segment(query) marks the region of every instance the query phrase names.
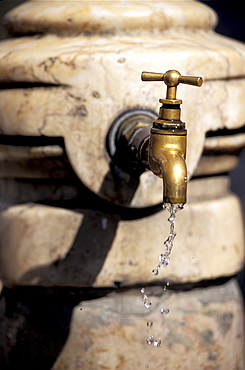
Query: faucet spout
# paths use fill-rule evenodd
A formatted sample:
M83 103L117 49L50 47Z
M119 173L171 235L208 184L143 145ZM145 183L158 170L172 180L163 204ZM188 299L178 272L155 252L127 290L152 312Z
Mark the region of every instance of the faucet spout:
M185 160L186 154L186 129L178 130L175 134L172 130L170 132L157 129L152 127L149 141L148 164L149 168L152 172L163 180L163 202L173 204L182 203L186 203L187 183L187 169Z
M119 117L111 131L115 138L116 149L111 157L117 162L118 166L126 171L131 172L133 176L141 174L145 169L149 169L157 176L163 179L163 203L176 204L185 204L187 191L187 171L185 159L186 157L186 140L187 132L185 128L185 123L180 120L181 112L180 105L182 104L182 100L176 98L177 86L181 83L200 87L204 81L201 77L191 76L182 76L177 70L170 70L165 73L143 72L141 77L143 81L163 81L167 86L166 99L158 99L162 105L159 110L159 115L153 122L151 129L148 120L151 111L143 109L137 109L138 113L134 110L124 114Z
M159 177L161 177L163 181L163 203L180 204L186 203L187 183L187 171L186 164L185 160L179 151L174 149L167 149L162 151L162 155L158 159L159 163L160 173Z
M187 178L187 172L185 160L186 154L186 135L185 124L180 120L181 111L180 107L182 100L176 98L177 86L181 83L200 87L203 82L202 77L190 76L182 76L177 70L170 70L165 73L143 72L141 76L142 81L164 81L167 86L166 98L158 100L163 104L159 110L159 117L153 123L149 140L148 165L152 172L163 179L164 188L163 193L163 202L173 204L186 202Z

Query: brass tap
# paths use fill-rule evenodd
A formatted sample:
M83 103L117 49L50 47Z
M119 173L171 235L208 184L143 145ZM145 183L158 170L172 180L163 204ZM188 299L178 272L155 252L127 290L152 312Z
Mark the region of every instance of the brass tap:
M181 203L186 203L187 183L187 171L185 159L186 157L186 136L187 132L185 128L185 123L180 120L180 113L181 115L180 105L183 101L176 98L177 86L181 83L197 86L201 86L203 82L202 77L186 76L182 76L177 70L171 70L164 73L142 72L142 81L164 81L167 86L167 90L166 99L160 99L159 101L162 105L159 110L159 116L154 122L150 131L149 144L147 149L148 155L147 161L144 160L146 165L154 174L163 179L163 202L172 204ZM145 152L146 144L140 148L140 158L146 158Z
M197 86L201 86L203 82L202 77L186 76L182 76L177 70L170 70L165 73L143 72L141 77L143 81L163 81L167 86L166 98L159 100L162 105L159 110L159 117L153 112L149 110L141 108L136 108L122 113L114 122L109 132L107 139L107 149L113 163L124 172L128 172L133 177L138 177L146 169L150 170L157 176L163 179L163 203L182 204L186 203L187 184L186 151L186 138L187 132L185 128L185 123L180 120L181 112L180 106L183 101L176 98L177 86L181 83Z

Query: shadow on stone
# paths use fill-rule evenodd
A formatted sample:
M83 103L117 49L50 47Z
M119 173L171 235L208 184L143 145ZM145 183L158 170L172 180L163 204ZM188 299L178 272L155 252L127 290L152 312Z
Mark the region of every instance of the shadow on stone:
M68 286L87 287L92 286L102 267L113 242L120 217L117 215L110 215L94 211L85 210L82 213L84 217L73 244L65 257L57 260L50 264L38 267L31 270L22 276L20 283L25 284L32 281L37 285L52 286Z
M73 311L74 307L82 301L87 301L93 299L102 297L112 290L105 289L95 289L63 288L21 287L17 287L12 289L4 288L1 295L0 304L0 370L15 370L19 369L32 370L50 370L63 348L69 335Z

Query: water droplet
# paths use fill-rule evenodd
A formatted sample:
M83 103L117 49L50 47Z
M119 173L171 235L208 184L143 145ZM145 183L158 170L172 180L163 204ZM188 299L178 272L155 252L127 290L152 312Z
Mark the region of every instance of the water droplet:
M163 266L167 267L169 265L170 261L170 257L169 257L172 251L173 245L174 240L177 234L174 230L176 213L178 210L183 209L184 204L176 204L166 203L163 205L163 209L167 209L170 214L168 220L170 223L170 229L168 238L165 240L163 244L165 249L163 254L160 254L159 258L160 264L161 265L158 264L156 268L152 270L152 274L154 275L158 275L160 267Z
M157 339L159 340L154 340L153 343L154 347L160 347L161 345L161 339Z
M173 231L170 235L171 238L175 238L177 234L174 230Z
M149 335L146 339L146 343L149 345L152 345L154 341L154 337L152 334L150 337Z
M161 255L161 260L160 261L163 266L167 267L168 266L170 262L170 258L169 257L165 255Z
M173 221L174 223L175 219L174 215L171 215L168 219L168 221L172 223Z
M149 364L145 364L145 368L149 368Z
M141 288L141 293L144 294L145 293L145 289L143 288Z
M156 268L152 270L152 274L156 276L160 273L159 272L157 268Z
M150 301L149 299L144 301L144 306L148 309L151 307L152 303L152 301Z
M152 321L148 321L147 324L148 327L152 327L153 326L153 322Z
M166 284L168 287L170 284L170 282L168 280Z
M171 311L168 309L160 308L162 309L160 311L162 315L166 315Z

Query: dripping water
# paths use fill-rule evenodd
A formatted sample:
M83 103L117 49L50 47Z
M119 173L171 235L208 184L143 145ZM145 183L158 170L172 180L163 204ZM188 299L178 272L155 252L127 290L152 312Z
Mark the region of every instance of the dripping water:
M168 210L170 214L168 220L170 224L170 229L168 238L164 241L163 246L164 244L164 251L159 256L159 262L156 267L156 268L152 270L152 274L156 276L159 274L159 270L161 266L167 267L169 265L170 261L170 255L172 251L173 247L173 243L175 238L177 234L175 231L175 220L176 214L179 210L183 209L184 204L176 204L164 203L163 208Z
M179 210L183 209L184 204L174 204L166 203L163 205L163 209L167 209L170 215L169 214L168 222L170 223L170 227L169 234L167 238L163 244L164 248L163 253L161 253L159 257L159 261L155 269L152 270L152 275L157 276L161 267L161 266L166 267L170 264L170 257L173 247L174 240L177 234L175 231L175 220L176 214ZM154 334L149 334L149 332L153 325L153 321L147 321L147 328L148 335L146 339L147 345L157 347L161 347L161 338L156 339ZM152 308L152 301L147 295L144 286L141 289L142 298L144 306L148 309ZM165 316L171 311L167 308L160 307L160 315ZM163 290L166 291L168 285L169 287L169 281L163 286ZM145 367L149 367L149 364L146 364Z
M143 302L145 307L148 309L151 307L152 303L152 302L146 294L145 292L145 288L142 288L141 290Z

